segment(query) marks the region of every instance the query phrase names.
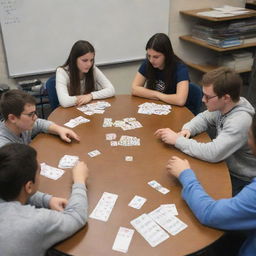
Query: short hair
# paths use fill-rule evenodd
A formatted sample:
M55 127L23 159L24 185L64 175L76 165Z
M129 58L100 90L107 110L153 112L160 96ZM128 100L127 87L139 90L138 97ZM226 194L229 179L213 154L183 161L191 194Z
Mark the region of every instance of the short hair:
M207 87L208 86L213 85L213 90L219 98L225 95L226 94L230 95L231 99L235 102L239 102L242 85L242 82L243 84L241 77L234 71L230 69L225 67L221 67L221 68L216 69L209 72L203 75L202 80L202 85Z
M29 181L35 182L35 178L38 165L36 157L37 155L36 151L31 147L24 144L12 143L4 146L0 149L0 198L6 201L12 201L16 199L19 195L23 186Z
M14 116L19 117L23 111L26 104L36 105L36 101L34 97L31 95L21 90L14 89L6 92L2 94L0 104L0 110L5 120L9 119L8 118L8 115L11 114L16 115Z

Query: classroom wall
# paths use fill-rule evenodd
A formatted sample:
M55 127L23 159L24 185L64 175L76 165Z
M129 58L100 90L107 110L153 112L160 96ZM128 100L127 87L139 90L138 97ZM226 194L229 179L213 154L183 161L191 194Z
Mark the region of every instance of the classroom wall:
M215 57L214 53L206 49L189 44L184 42L180 42L179 36L190 33L191 26L195 20L184 17L179 14L179 10L187 10L192 9L222 6L222 5L227 4L235 6L245 6L245 0L200 0L202 1L194 0L170 0L170 10L169 33L175 53L183 60L188 60L191 58L196 59L200 62L205 62L205 59L210 59ZM117 94L130 94L130 87L131 83L140 63L141 62L132 62L128 63L118 64L101 67L101 69L112 82L116 89ZM10 79L8 76L7 67L4 53L2 37L0 32L0 84L7 84L12 88L16 88L17 81L29 80L37 78L45 81L52 74L31 76L17 79ZM199 72L191 69L190 72L191 81L198 83L202 74Z

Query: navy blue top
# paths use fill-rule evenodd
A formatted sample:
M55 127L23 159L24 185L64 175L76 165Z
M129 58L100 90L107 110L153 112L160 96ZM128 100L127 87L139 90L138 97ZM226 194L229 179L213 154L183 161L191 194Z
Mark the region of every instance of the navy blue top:
M163 80L163 70L157 69L159 68L154 68L154 69L156 73L156 77L155 86L154 90L156 90L160 92L164 92L167 94L175 94L176 92L177 83L181 82L182 81L189 81L189 77L188 70L186 65L180 62L177 62L176 73L175 71L174 80L175 81L174 84L176 85L169 88L168 87L166 93L165 90L167 86ZM138 71L140 74L147 78L147 59L145 59Z

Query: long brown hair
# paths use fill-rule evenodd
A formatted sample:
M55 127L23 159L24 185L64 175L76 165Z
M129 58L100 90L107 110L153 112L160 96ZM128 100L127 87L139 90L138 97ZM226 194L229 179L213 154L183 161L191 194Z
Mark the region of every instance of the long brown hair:
M177 63L179 60L175 54L174 54L170 39L169 38L166 34L162 33L157 33L150 38L146 45L146 50L151 49L161 53L165 56L165 63L163 71L164 77L164 81L167 86L166 85L165 92L170 90L168 89L176 86L174 79L175 76ZM151 89L155 89L156 72L154 68L151 63L147 59L147 88Z
M81 94L81 90L80 79L79 70L77 66L77 58L78 58L88 53L95 53L94 47L87 41L81 40L79 40L73 45L68 58L62 67L62 68L67 69L70 79L69 94L72 96L79 95ZM95 85L93 71L93 65L88 72L84 74L85 78L85 94L95 91Z

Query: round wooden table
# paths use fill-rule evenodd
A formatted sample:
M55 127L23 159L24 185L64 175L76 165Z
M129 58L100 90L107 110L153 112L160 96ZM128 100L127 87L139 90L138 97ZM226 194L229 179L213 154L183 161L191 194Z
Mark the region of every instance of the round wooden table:
M74 142L69 144L62 141L56 136L45 134L38 135L31 144L37 150L39 163L44 162L50 165L57 167L60 158L65 154L78 156L89 165L90 177L88 181L89 215L95 207L104 192L117 194L118 198L108 221L104 222L89 218L86 226L70 238L58 244L56 249L77 256L124 255L111 249L120 226L132 228L130 221L144 213L148 213L157 208L162 204L175 203L179 214L177 217L188 225L186 229L175 236L171 237L153 249L139 233L135 232L127 254L132 256L143 255L151 256L162 255L186 255L197 251L208 246L221 237L223 232L201 225L195 217L181 197L181 186L176 178L172 177L165 168L168 159L174 155L188 159L201 183L208 193L216 199L231 196L231 186L230 177L225 163L212 164L187 156L173 147L166 145L154 137L154 132L159 128L169 127L178 132L184 123L190 120L193 116L191 112L184 107L173 106L170 115L150 115L138 114L138 105L147 102L161 103L159 102L128 95L120 95L104 100L110 103L112 107L106 108L105 114L95 114L91 116L86 116L74 107L64 109L60 107L50 114L49 119L61 125L78 116L84 116L92 121L82 124L72 129L82 138L80 143ZM57 196L69 197L72 181L71 170L67 169L62 177L56 181L40 176L40 190ZM136 129L125 131L117 127L103 128L103 118L110 118L117 121L127 117L135 117L144 127ZM105 139L105 133L117 133L117 140L123 135L135 136L140 138L141 145L128 147L121 146L111 147L110 142ZM144 196L147 200L140 210L129 207L128 204L135 195ZM150 187L147 183L151 180L155 180L165 187L171 190L168 194L164 195ZM196 136L195 139L202 142L206 142L210 140L206 133ZM90 158L87 153L96 149L102 153L98 156ZM125 162L125 156L133 156L133 162Z

